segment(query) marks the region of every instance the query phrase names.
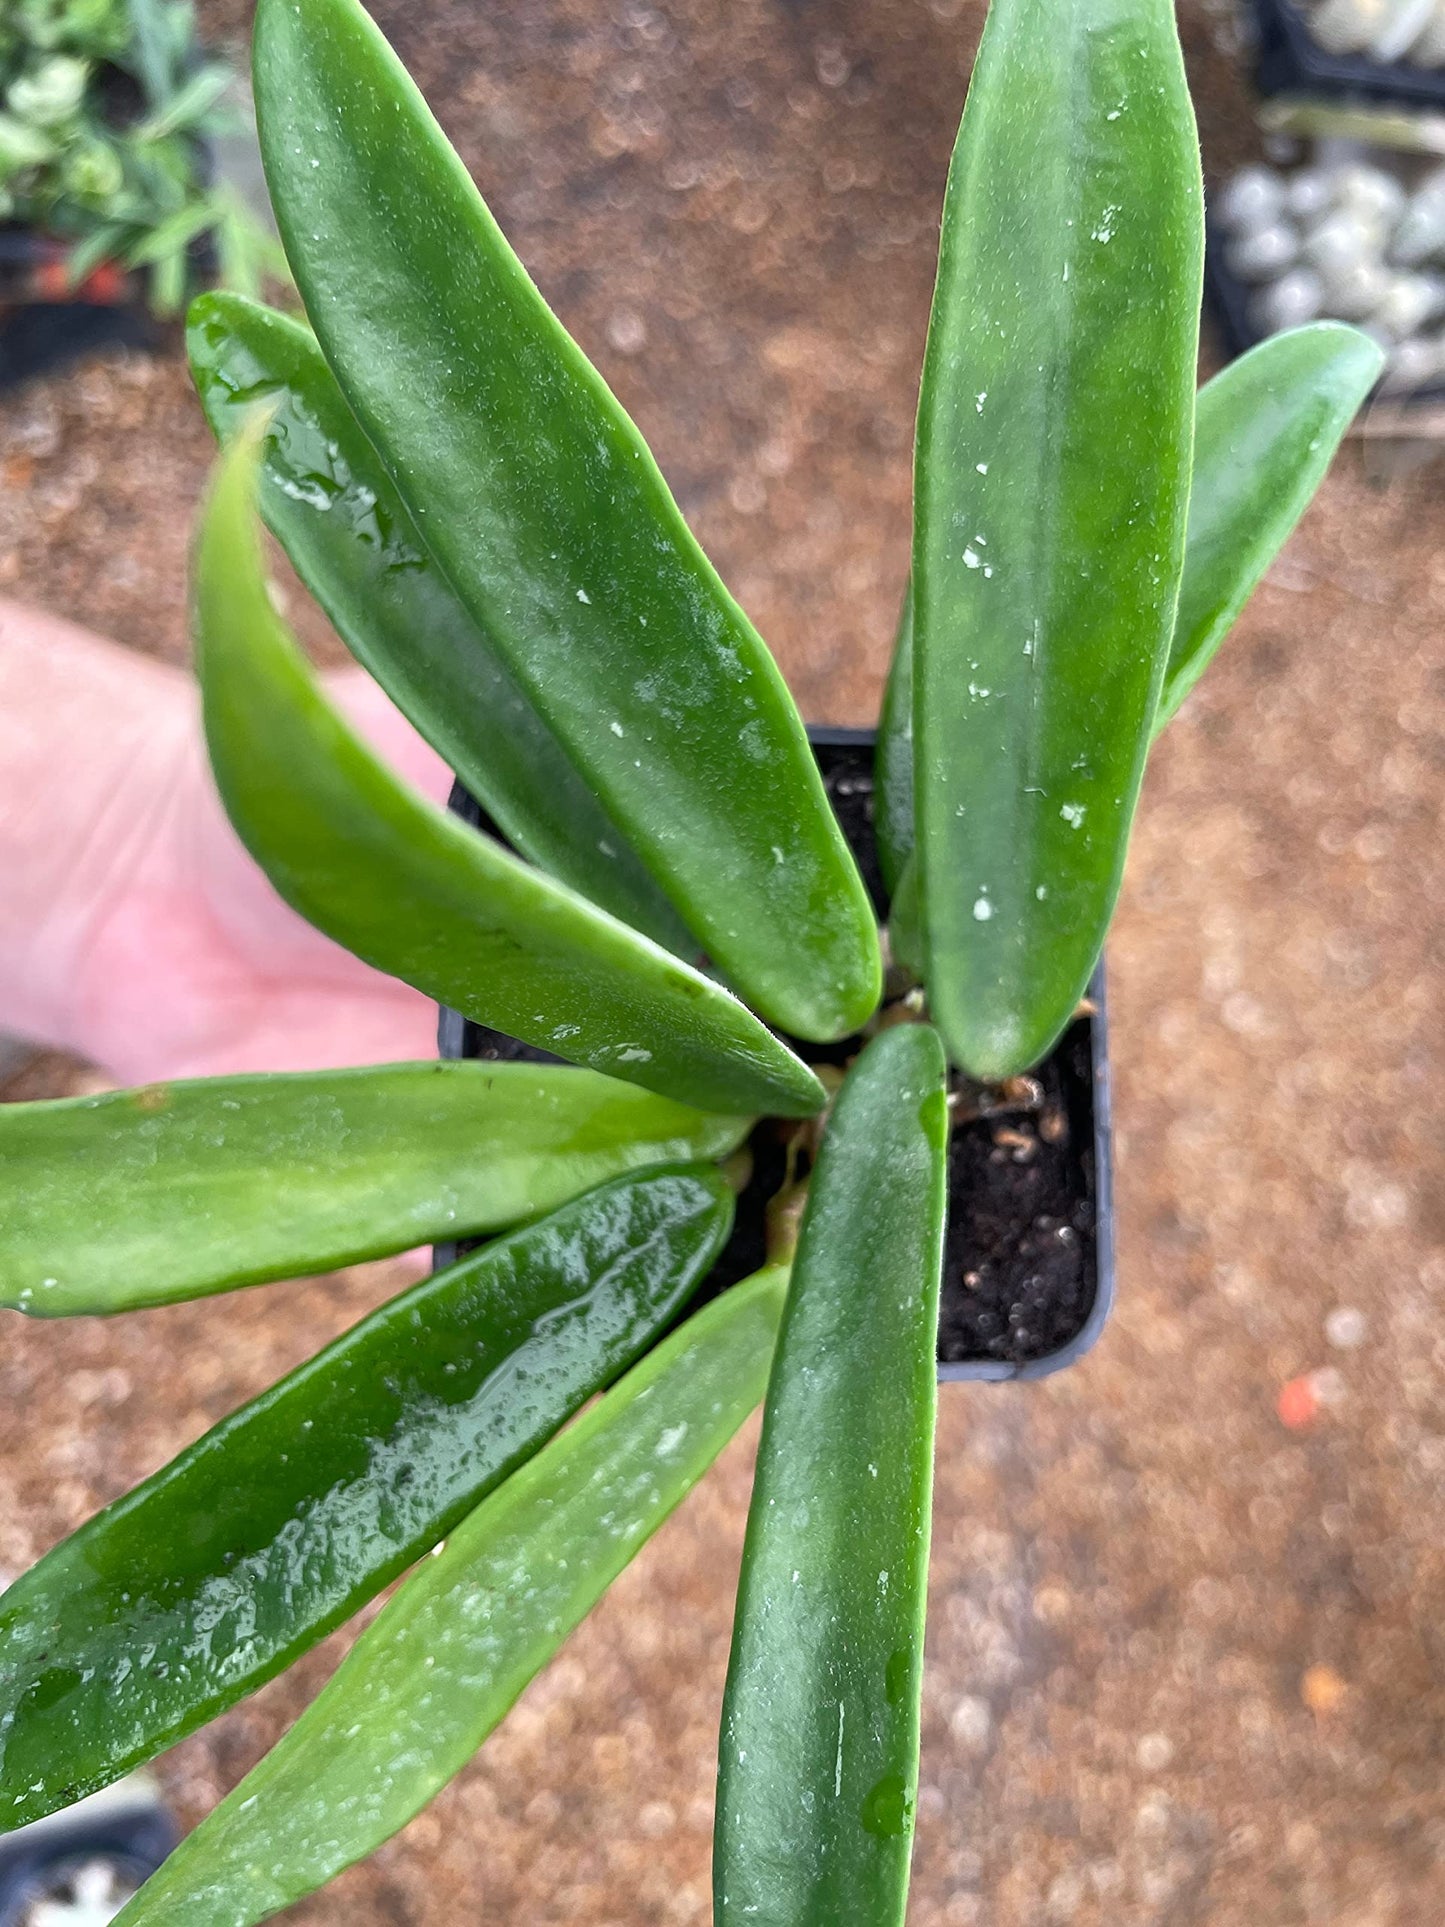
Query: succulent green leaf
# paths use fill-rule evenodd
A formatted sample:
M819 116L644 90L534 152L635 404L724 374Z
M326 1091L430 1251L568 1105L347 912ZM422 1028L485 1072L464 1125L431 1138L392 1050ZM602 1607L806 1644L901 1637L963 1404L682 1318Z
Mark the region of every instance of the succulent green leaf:
M1318 487L1351 421L1381 371L1382 353L1366 334L1340 323L1325 322L1275 335L1227 366L1197 393L1191 489L1183 567L1171 651L1153 729L1156 738L1200 678L1270 562L1282 547ZM889 915L897 957L901 903L906 918L911 888L905 873L914 848L912 603L906 598L886 692L878 742L877 827L880 861L895 902Z
M1187 514L1202 255L1199 153L1170 0L994 0L970 87L946 195L937 286L920 395L913 581L916 804L929 1001L953 1057L974 1076L997 1078L1035 1063L1065 1026L1096 962L1112 910L1172 634Z
M879 941L866 892L830 810L798 716L772 658L693 540L640 434L540 297L400 64L356 0L260 0L253 69L263 156L284 243L324 355L447 576L714 962L763 1015L798 1037L835 1038L860 1027L880 993Z
M259 505L263 517L351 650L486 808L521 854L678 954L693 954L695 943L519 684L490 638L461 605L430 554L379 458L350 412L308 328L290 318L236 295L208 292L192 304L187 335L193 377L211 425L223 445L231 441L263 398L274 406L265 434Z
M732 1224L732 1196L716 1171L693 1165L616 1180L430 1278L375 1313L64 1541L0 1598L0 1831L21 1825L102 1786L257 1688L357 1609L444 1535L663 1329L705 1275Z
M832 1927L845 1921L888 1927L903 1921L914 1818L936 1393L935 1347L946 1194L947 1124L944 1053L935 1031L902 1024L879 1034L857 1061L835 1102L813 1174L770 1386L746 1539L721 1733L714 1859L714 1897L717 1926Z
M656 1348L575 1425L557 1437L455 1530L442 1551L418 1570L359 1639L331 1681L283 1739L178 1849L121 1914L116 1927L250 1927L313 1890L396 1832L469 1760L533 1678L711 1463L764 1392L787 1275L776 1268L758 1274L716 1299Z
M587 1070L516 1063L419 1063L339 1071L181 1081L61 1101L0 1105L0 1304L39 1316L118 1312L335 1268L435 1240L493 1232L541 1215L607 1179L655 1163L726 1157L745 1135L749 1121L699 1112Z
M1276 334L1231 363L1199 391L1185 562L1171 652L1154 727L1157 736L1201 677L1252 592L1309 504L1354 416L1380 374L1384 356L1375 342L1358 330L1332 321Z
M811 1072L728 991L438 808L396 779L331 708L269 599L251 505L259 448L254 432L239 437L222 457L201 530L195 568L197 659L212 768L232 824L282 896L312 923L362 958L481 1022L570 1059L699 1107L734 1114L807 1114L820 1106L823 1092Z
M897 891L914 847L913 688L913 624L911 584L905 592L884 699L877 740L875 794L875 829L879 860L884 882L891 895Z

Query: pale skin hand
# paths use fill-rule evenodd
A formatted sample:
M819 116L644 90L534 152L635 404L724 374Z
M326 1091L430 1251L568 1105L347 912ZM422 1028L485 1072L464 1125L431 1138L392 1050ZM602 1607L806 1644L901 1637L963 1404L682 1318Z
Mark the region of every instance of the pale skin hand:
M67 622L0 598L0 1030L84 1056L121 1084L242 1071L289 1070L435 1057L436 1007L420 994L369 968L312 929L282 902L229 828L206 767L195 685L183 671L123 649ZM325 678L331 698L394 768L436 801L444 801L450 778L442 763L362 671L344 669Z

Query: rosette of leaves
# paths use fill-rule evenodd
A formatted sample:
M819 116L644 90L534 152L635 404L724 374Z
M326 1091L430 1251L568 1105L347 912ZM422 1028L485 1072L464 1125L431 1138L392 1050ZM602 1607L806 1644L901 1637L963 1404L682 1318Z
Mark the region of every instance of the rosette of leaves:
M224 285L257 294L264 277L284 274L284 261L269 230L232 185L213 180L208 144L247 126L242 94L229 62L203 57L187 0L12 0L0 28L0 217L70 244L70 276L77 285L104 260L144 274L154 311L176 313L195 286L197 260L209 254Z
M124 1927L244 1927L292 1903L395 1832L464 1762L765 1392L767 1401L721 1734L714 1886L719 1921L897 1927L905 1902L914 1813L950 1083L1004 1079L1037 1063L1068 1023L1104 943L1146 758L1309 499L1380 363L1372 341L1334 324L1276 337L1195 393L1203 225L1197 145L1169 0L995 0L967 100L947 192L920 399L912 579L882 722L878 832L893 905L881 932L779 670L693 539L639 433L541 298L401 66L357 0L259 0L254 71L266 173L309 326L231 295L202 296L189 324L197 388L224 450L201 524L193 573L197 657L212 768L234 825L284 898L371 964L562 1062L445 1064L185 1083L0 1112L0 1302L37 1315L128 1312L468 1234L488 1241L360 1324L60 1544L0 1599L0 1826L38 1818L126 1771L260 1685L431 1548L297 1724L123 1912ZM353 652L464 779L501 833L482 835L403 786L331 710L268 592L256 509ZM788 1141L768 1266L678 1323L726 1237L750 1130Z

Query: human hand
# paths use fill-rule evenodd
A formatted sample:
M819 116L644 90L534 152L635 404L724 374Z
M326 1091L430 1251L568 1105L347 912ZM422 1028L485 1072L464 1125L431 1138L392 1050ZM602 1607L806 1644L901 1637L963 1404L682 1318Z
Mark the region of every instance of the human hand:
M313 929L281 900L229 827L206 764L196 688L185 672L109 643L69 623L0 598L0 1029L82 1055L123 1084L242 1071L274 1071L434 1057L436 1007L419 993L368 967ZM451 777L441 762L364 672L348 668L325 677L331 697L378 752L433 800L444 801Z

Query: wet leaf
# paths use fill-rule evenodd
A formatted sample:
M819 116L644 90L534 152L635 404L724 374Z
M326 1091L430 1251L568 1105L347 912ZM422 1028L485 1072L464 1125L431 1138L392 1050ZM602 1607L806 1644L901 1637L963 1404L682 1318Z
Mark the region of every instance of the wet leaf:
M836 1038L857 1029L875 1007L881 987L877 932L866 892L830 810L798 716L772 658L697 546L637 430L541 299L395 56L355 0L260 0L253 69L263 158L286 249L326 359L451 583L717 966L766 1018L802 1038Z
M1037 1062L1066 1025L1098 957L1115 898L1171 637L1185 536L1202 255L1201 185L1197 142L1169 0L994 0L971 83L945 201L939 275L922 382L915 477L914 714L921 894L930 1004L953 1058L974 1076L998 1078Z
M937 1033L923 1025L897 1025L874 1038L851 1070L831 1113L810 1187L767 1403L744 1554L720 1742L714 1872L717 1927L757 1920L797 1927L833 1927L844 1921L887 1927L904 1919L915 1804L936 1395L936 1343L948 1142L944 1055Z
M615 1181L452 1266L383 1307L64 1541L0 1598L0 1830L21 1825L109 1782L254 1690L350 1615L442 1537L664 1329L708 1270L732 1223L732 1194L711 1169L676 1167Z
M763 1271L712 1302L653 1351L597 1405L557 1438L457 1528L440 1554L421 1567L362 1635L327 1687L282 1740L179 1848L121 1914L116 1927L249 1927L305 1895L389 1838L462 1768L573 1629L711 1463L764 1392L787 1272Z
M1257 583L1309 504L1359 406L1378 376L1382 358L1378 347L1360 331L1330 321L1276 335L1227 366L1198 392L1185 555L1170 656L1153 729L1156 738L1202 675ZM892 662L878 738L877 826L880 862L895 899L890 911L895 956L916 954L914 881L908 873L914 846L912 605L906 599Z
M822 1103L821 1088L810 1071L729 992L430 803L395 778L331 708L269 600L251 508L259 445L252 431L222 456L199 540L195 571L197 662L212 769L233 826L282 896L312 923L363 959L489 1027L676 1099L731 1114L808 1114Z
M378 457L351 414L308 328L240 296L208 292L192 305L187 334L192 370L211 427L228 444L263 399L273 407L265 435L258 507L295 567L352 651L479 800L521 854L679 954L691 956L696 944L521 687L485 630L472 619L444 578Z
M542 1214L610 1177L650 1164L727 1156L747 1130L747 1120L708 1115L583 1069L521 1064L419 1063L340 1071L179 1081L64 1101L0 1105L0 1304L41 1316L117 1312L335 1268L435 1240L495 1231Z

